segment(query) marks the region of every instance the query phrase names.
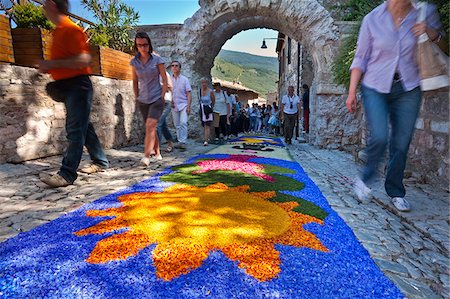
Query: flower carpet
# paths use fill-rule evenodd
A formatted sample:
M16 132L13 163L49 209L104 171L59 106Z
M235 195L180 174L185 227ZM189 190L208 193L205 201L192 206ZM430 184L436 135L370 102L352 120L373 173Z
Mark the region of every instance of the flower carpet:
M403 298L401 292L379 269L342 219L332 210L316 185L311 181L298 163L293 162L280 139L261 136L245 136L233 140L209 153L193 157L181 165L166 169L157 175L116 193L110 194L44 225L0 243L0 298Z

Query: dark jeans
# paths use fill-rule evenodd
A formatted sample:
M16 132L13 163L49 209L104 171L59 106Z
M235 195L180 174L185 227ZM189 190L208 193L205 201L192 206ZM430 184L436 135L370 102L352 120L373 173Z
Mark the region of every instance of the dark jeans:
M303 126L306 133L309 133L309 109L304 109L303 114Z
M285 116L284 121L284 134L285 140L286 142L290 142L292 139L294 131L294 128L297 121L297 114L289 114L285 113L284 116Z
M93 94L93 89L92 84L88 76L80 76L71 79L65 90L66 124L66 131L69 144L62 161L62 165L58 173L68 181L73 183L77 178L77 170L80 163L83 151L85 145L94 164L107 168L109 164L100 142L96 134L93 126L89 119L92 104Z
M227 127L227 116L225 115L220 115L219 125L220 126L215 128L215 132L216 138L219 138L221 132L224 136L228 136Z
M164 137L167 141L173 141L173 138L167 126L167 122L166 119L168 115L171 111L171 103L166 103L165 106L164 110L158 122L157 129L157 135L161 146L162 142L162 134Z
M366 150L367 154L367 162L363 171L362 180L366 183L370 181L374 176L378 165L383 156L388 143L389 145L389 157L385 185L386 192L391 197L405 197L405 189L403 183L403 177L409 147L413 134L417 117L420 109L422 93L419 87L409 91L405 91L402 86L401 82L396 82L392 84L391 92L386 94L380 93L375 90L362 85L363 104L370 136ZM389 137L389 122L391 126L391 133Z

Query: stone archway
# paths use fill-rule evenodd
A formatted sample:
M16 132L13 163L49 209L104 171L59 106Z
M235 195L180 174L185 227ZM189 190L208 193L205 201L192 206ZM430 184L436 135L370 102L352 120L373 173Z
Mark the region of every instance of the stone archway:
M206 1L200 1L201 9L194 14L192 18L188 19L178 34L177 43L184 46L178 48L174 55L184 58L185 65L191 65L191 72L204 76L208 75L216 56L225 42L240 31L257 28L267 28L280 31L304 45L314 58L315 76L319 82L326 80L330 72L330 63L329 58L333 58L333 51L337 46L339 35L338 28L333 23L332 17L318 1L300 1L296 0L286 1L263 0L245 1L236 0L220 1Z
M330 13L316 0L307 1L289 0L200 0L200 9L190 18L186 20L178 32L176 39L176 47L171 54L171 58L181 61L183 65L183 73L188 74L194 89L195 98L197 83L200 77L210 77L210 71L213 66L214 60L225 42L240 31L257 28L267 28L276 30L281 32L302 44L313 58L314 74L314 80L311 89L311 117L310 142L320 146L338 148L353 144L357 141L358 125L346 114L343 96L344 90L332 82L331 67L334 56L338 49L341 34Z

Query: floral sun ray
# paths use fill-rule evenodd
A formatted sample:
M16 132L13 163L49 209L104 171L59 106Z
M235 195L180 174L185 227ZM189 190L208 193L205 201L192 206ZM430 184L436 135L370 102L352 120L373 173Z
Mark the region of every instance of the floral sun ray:
M123 260L135 255L151 244L158 244L152 252L157 277L166 280L170 280L201 266L211 250L220 250L230 259L238 262L238 266L243 269L250 275L261 281L273 279L280 273L280 264L279 253L275 248L275 244L284 244L299 247L306 247L324 252L329 251L315 235L303 229L304 224L313 222L323 224L319 219L292 211L299 203L293 202L275 203L268 200L276 195L275 191L249 192L249 185L232 188L220 183L216 183L203 188L199 187L176 184L161 192L143 192L125 195L118 198L124 206L118 208L88 211L86 215L91 217L104 216L115 216L115 218L105 220L91 227L78 231L76 235L81 236L115 231L119 229L127 229L127 231L114 234L99 241L86 261L92 263L103 263L115 260Z

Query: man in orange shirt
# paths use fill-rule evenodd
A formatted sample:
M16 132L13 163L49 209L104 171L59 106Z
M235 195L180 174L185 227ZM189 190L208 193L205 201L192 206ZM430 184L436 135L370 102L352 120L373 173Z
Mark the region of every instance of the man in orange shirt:
M56 25L53 35L52 44L50 50L50 60L39 61L39 70L44 73L50 73L59 89L64 95L64 101L66 109L66 131L69 144L63 159L61 168L58 173L51 176L42 174L40 180L52 187L63 187L72 184L77 178L77 171L85 145L94 164L80 170L83 172L92 173L108 168L109 164L101 144L89 119L93 96L93 88L89 77L90 71L89 65L91 60L87 39L81 28L71 21L67 15L69 7L68 0L46 0L43 7L47 18Z

